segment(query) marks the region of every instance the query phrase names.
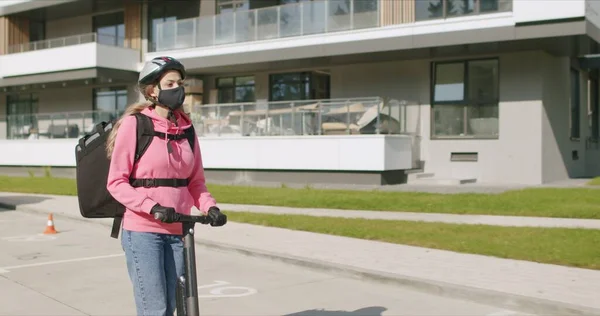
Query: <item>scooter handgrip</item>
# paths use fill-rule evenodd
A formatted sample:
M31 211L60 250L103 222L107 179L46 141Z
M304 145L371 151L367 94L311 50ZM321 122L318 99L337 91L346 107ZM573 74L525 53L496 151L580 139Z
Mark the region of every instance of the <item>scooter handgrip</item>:
M154 213L154 218L157 220L162 220L164 218L164 214L160 213L156 212L158 213Z

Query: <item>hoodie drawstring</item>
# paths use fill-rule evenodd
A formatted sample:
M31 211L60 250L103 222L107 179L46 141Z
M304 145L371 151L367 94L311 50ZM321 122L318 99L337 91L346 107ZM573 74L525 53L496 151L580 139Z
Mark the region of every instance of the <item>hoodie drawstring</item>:
M171 122L171 117L174 117L176 121L178 119L177 118L172 111L169 111L169 114L167 118L167 133L165 133L165 137L164 139L167 151L168 168L171 168L170 158L173 151L173 147L172 146L171 141L168 137L168 133L170 130L172 126L172 124L176 126L177 127L176 132L176 134L179 134L181 129L180 128L179 124Z

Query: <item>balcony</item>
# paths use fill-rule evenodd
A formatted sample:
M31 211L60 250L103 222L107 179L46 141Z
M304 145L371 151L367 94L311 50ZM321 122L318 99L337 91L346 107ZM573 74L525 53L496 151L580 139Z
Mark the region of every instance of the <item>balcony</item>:
M229 44L246 43L320 34L337 34L352 31L375 29L394 24L421 25L434 34L437 30L430 27L432 23L440 23L439 32L444 31L444 22L454 20L461 17L472 17L513 11L513 0L470 0L462 1L440 0L419 0L415 3L408 1L389 3L378 0L322 0L320 1L310 1L243 11L230 12L217 15L164 22L157 25L157 33L156 52L187 49L198 47L216 47ZM473 25L475 30L479 25Z
M388 100L378 97L362 98L265 102L226 104L212 104L195 106L191 113L198 135L206 137L273 136L302 136L380 134L402 134L401 108L406 104L395 100Z
M209 104L192 106L190 114L199 137L240 137L269 136L303 136L381 134L405 134L405 123L401 114L409 104L405 101L389 100L378 97L361 98L305 100L225 104ZM7 115L8 139L23 139L29 137L31 129L35 129L36 137L42 139L65 138L77 138L92 131L95 124L101 121L107 121L119 117L122 113L102 111L76 111L66 112Z
M112 40L104 35L99 35L95 33L88 33L73 36L56 38L10 46L6 55L0 55L0 78L83 69L99 67L130 71L137 71L137 65L139 61L139 51L122 47L117 39Z
M276 102L202 105L191 107L191 116L202 144L204 168L211 169L293 170L338 170L369 171L404 170L414 168L419 150L418 136L406 132L406 107L414 105L404 101L390 100L377 97L363 98L319 100L307 100ZM77 138L92 130L95 123L117 117L121 113L98 112L78 112L8 116L7 121L10 140L0 140L0 145L15 154L0 157L0 165L37 166L58 166L73 167L75 163L72 151L77 142ZM53 152L49 155L34 154L40 152Z
M7 139L25 139L29 138L40 139L53 139L78 138L93 131L94 126L99 122L118 118L121 113L104 111L73 111L69 112L44 113L32 114L15 114L6 116L6 129L8 132Z
M156 51L161 51L201 47L275 39L306 35L321 34L378 27L380 23L380 6L378 0L348 1L349 6L342 7L337 6L338 0L304 2L244 11L237 11L211 16L164 22L157 26L158 37Z

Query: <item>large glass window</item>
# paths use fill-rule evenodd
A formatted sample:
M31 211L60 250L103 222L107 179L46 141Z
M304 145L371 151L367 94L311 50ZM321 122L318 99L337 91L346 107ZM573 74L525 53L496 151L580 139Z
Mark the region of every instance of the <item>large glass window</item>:
M244 76L242 77L226 77L217 79L218 103L228 103L251 102L255 102L255 82L253 76Z
M512 10L512 0L418 0L415 4L415 19L418 21L431 19L448 18L469 15L485 13L503 12Z
M101 44L124 47L125 36L124 15L124 11L118 12L94 16L93 19L93 26L94 30L97 34L97 42Z
M8 117L7 122L7 133L10 138L22 138L29 134L30 130L38 127L37 120L35 116L38 112L39 96L35 93L29 93L25 94L9 94L6 98L7 104L6 113Z
M581 104L580 99L580 82L579 71L575 69L571 69L570 74L570 89L571 93L570 102L570 137L573 139L580 139L580 108Z
M498 59L485 59L456 62L441 62L433 64L432 130L432 137L498 137L499 83Z
M329 76L330 75L312 72L300 72L296 73L288 73L274 74L270 75L270 101L277 101L304 100L311 99L328 99L330 91L329 86Z
M591 135L590 135L593 140L598 141L600 137L599 115L600 115L599 111L600 99L599 88L598 71L596 70L590 73L590 80L589 82L590 88L589 92L590 96L590 125Z
M148 46L148 50L152 52L156 51L156 43L158 40L157 24L165 22L198 17L200 12L200 1L194 0L177 1L177 3L173 3L173 1L157 0L148 2L148 37L149 41ZM160 39L163 41L173 41L173 35L169 33L171 30L167 28L162 30L166 33L166 38ZM167 44L163 44L164 46L168 46Z
M97 88L93 90L93 108L95 112L94 115L94 121L108 121L117 118L123 113L127 106L127 98L128 92L126 87L109 87L105 88Z

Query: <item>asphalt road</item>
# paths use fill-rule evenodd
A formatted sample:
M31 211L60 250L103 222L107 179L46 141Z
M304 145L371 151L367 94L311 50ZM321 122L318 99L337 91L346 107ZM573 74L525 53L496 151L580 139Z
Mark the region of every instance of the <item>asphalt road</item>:
M131 285L127 275L123 254L119 241L111 238L107 227L63 218L54 218L58 235L42 235L48 217L15 211L0 211L0 315L135 315ZM525 315L500 308L440 297L428 294L409 290L396 286L344 277L331 273L326 273L267 259L207 249L197 246L197 257L201 314L206 315L311 315L315 316L386 315L471 315L494 316Z

